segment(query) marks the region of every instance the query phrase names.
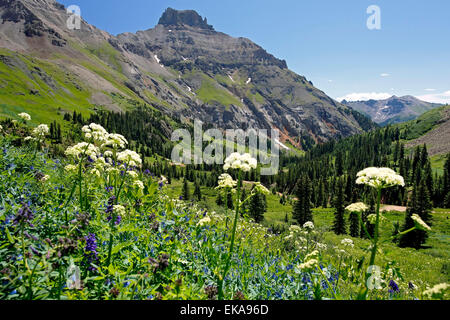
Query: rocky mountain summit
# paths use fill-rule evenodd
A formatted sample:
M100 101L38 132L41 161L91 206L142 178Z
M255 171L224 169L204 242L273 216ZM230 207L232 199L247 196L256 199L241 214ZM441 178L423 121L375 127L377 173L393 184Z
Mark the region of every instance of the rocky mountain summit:
M342 101L342 103L368 116L375 122L381 125L384 125L402 122L415 119L422 114L434 108L441 106L441 104L431 103L420 100L412 96L397 97L395 95L387 99L379 100L357 101Z
M185 25L199 28L209 30L215 30L212 26L207 24L207 18L202 18L195 10L190 10L178 11L168 7L159 20L158 24L166 26L180 26Z
M71 16L62 5L52 0L0 0L0 71L0 85L3 89L0 96L6 105L22 105L27 108L54 110L67 113L81 105L89 110L104 109L119 111L128 109L138 105L148 105L166 114L186 122L192 122L196 117L208 125L223 128L252 128L278 129L282 139L300 147L304 139L322 142L335 137L352 135L373 128L374 124L361 114L329 97L304 77L289 70L286 61L277 58L247 38L235 38L214 30L207 20L192 10L179 11L169 8L164 12L154 28L134 33L125 33L114 36L93 26L82 19L80 29L70 30L66 22ZM28 96L31 91L40 93Z

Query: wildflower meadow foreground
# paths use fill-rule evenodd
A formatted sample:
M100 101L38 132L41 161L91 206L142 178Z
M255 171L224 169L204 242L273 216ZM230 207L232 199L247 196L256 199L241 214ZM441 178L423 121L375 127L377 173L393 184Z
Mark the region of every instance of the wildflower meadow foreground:
M376 212L366 218L372 222L373 233L365 230L370 243L361 257L353 254L354 241L346 238L334 245L325 244L321 230L311 221L296 225L281 233L276 233L251 219L241 209L256 196L270 193L266 186L256 181L250 192L244 193L243 176L258 167L257 161L248 154L233 153L226 159L215 192L233 195L234 208L220 213L206 210L198 204L167 195L167 179L142 168L143 160L123 135L108 132L101 126L94 123L82 127L79 138L57 156L48 141L49 127L44 124L34 127L28 124L30 115L20 114L21 121L7 122L0 129L0 299L58 299L95 300L126 299L139 300L186 299L252 300L407 299L448 299L448 284L442 283L429 287L416 285L416 279L404 278L396 265L383 259L383 243L380 239L380 226L384 217L379 208L384 189L404 186L404 178L389 168L367 168L354 177L356 183L368 186L377 194ZM417 215L413 215L411 228L393 236L399 237L413 231L434 230ZM357 221L362 221L362 214L369 206L361 202L349 205L347 209Z

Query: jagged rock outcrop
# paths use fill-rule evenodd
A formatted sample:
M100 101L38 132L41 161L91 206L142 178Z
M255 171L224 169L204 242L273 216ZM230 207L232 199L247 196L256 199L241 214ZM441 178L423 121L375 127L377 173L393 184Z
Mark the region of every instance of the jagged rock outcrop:
M158 24L166 26L180 26L185 25L199 28L209 30L215 30L211 25L208 25L206 16L204 19L194 10L185 10L181 11L175 10L171 8L167 8L159 20Z

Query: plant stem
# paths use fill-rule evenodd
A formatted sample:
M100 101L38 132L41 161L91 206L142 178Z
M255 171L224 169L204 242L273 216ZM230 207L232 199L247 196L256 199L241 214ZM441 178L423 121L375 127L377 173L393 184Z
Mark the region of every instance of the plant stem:
M377 248L379 236L379 229L380 213L381 193L382 188L378 188L377 191L377 195L376 216L375 228L374 233L373 244L369 265L369 267L374 265L377 251ZM369 274L370 273L366 272L366 278L365 276L367 290L368 286L367 281L369 277Z
M239 211L240 203L239 205L240 197L240 191L242 180L241 175L241 171L239 171L238 174L237 195L235 213L234 221L232 230L232 234L230 247L229 252L226 263L225 268L221 277L221 279L219 279L218 294L218 298L219 300L223 300L223 283L228 272L230 267L231 259L234 247L235 239L235 235L237 226L237 222L239 215Z
M320 272L325 280L327 284L329 289L330 289L332 293L334 298L337 300L339 300L339 297L338 296L334 291L331 285L326 277L326 276L323 272L322 268L319 265L318 270L319 268Z

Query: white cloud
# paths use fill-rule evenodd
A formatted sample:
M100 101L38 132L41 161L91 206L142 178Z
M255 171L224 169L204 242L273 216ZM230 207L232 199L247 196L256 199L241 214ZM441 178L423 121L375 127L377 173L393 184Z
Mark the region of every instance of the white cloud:
M388 77L391 75L388 73L383 73L379 75L382 77Z
M424 91L432 92L436 91L436 89L428 88L423 90L426 90Z
M449 104L450 104L450 90L442 93L429 94L417 96L416 97L421 100L434 103Z
M393 95L392 94L386 93L379 93L373 92L371 93L354 93L348 94L342 97L337 98L338 101L346 100L349 101L364 101L373 99L374 100L381 100L389 98Z

